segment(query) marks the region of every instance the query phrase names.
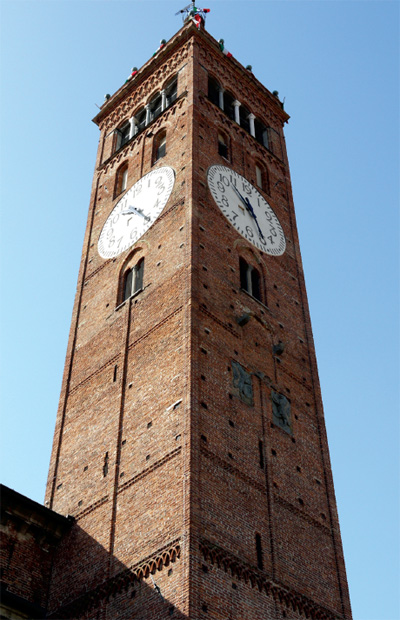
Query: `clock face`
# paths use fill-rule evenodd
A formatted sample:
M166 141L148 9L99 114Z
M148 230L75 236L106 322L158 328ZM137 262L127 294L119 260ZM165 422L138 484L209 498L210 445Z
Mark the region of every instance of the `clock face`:
M166 204L174 186L175 178L175 171L170 167L162 167L154 170L144 176L131 187L117 203L105 223L101 232L98 243L98 251L101 257L105 259L113 258L119 255L134 244L151 226L161 213Z
M285 236L279 221L271 207L257 189L243 177L231 169L221 165L214 165L209 168L207 177L210 190L216 203L224 215L244 238L260 250L268 254L276 256L283 254L286 248Z

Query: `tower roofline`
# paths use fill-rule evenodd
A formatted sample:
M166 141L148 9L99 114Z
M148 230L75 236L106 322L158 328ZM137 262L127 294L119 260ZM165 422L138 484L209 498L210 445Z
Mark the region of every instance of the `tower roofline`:
M192 21L188 21L182 27L169 41L146 62L138 71L134 78L130 79L124 84L103 104L99 113L92 119L95 124L100 125L101 121L131 92L152 73L171 51L180 45L183 41L195 36L199 37L211 47L214 51L219 48L219 42L202 27L199 31ZM237 70L241 72L243 78L254 86L273 103L277 116L281 119L282 123L287 123L290 117L283 109L283 105L275 95L270 91L248 70L237 60L232 56L226 59L221 52L221 63L233 63Z

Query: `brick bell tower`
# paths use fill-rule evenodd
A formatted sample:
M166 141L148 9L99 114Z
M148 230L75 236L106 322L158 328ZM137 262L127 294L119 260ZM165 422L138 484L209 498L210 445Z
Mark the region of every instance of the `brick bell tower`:
M100 138L47 487L46 504L55 511L75 517L73 527L60 546L53 568L48 617L155 620L168 618L243 620L311 618L329 620L351 618L350 606L310 320L299 247L283 129L288 117L280 101L206 32L202 21L190 20L102 106L94 121L100 128Z

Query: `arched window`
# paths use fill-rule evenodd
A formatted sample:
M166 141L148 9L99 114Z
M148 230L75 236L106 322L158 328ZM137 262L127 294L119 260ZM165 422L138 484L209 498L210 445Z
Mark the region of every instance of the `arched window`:
M128 176L128 164L124 163L117 171L116 178L114 196L115 197L117 196L125 190L127 186Z
M208 78L208 97L212 103L213 103L218 106L220 105L220 101L219 96L220 86L218 82L213 78L210 75Z
M228 140L222 133L218 133L218 151L219 155L220 155L226 159L229 160L229 149Z
M240 257L239 261L240 279L240 287L256 299L261 301L261 280L259 271L248 263L244 258Z
M130 125L129 121L125 121L116 131L116 143L115 150L117 150L121 148L129 141L130 131Z
M164 157L166 154L166 131L162 129L156 136L154 140L153 163Z
M122 303L138 292L143 289L144 262L144 258L141 258L135 266L126 270L123 275L123 279L122 296L121 303Z

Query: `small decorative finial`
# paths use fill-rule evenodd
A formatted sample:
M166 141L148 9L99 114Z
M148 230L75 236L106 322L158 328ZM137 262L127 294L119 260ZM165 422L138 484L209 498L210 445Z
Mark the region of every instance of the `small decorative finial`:
M184 23L188 21L192 21L199 30L202 25L204 26L205 22L205 15L210 12L210 9L202 8L204 9L199 9L195 6L195 2L196 1L192 0L191 4L188 5L184 8L178 11L175 15L182 14L183 20Z
M160 45L158 49L153 53L152 57L153 57L166 45L166 41L167 40L163 39L160 41Z
M221 52L229 58L232 57L232 54L225 48L224 39L222 39L222 38L218 41Z
M128 77L125 82L125 84L132 79L136 75L138 71L137 67L133 67L131 70L131 74Z

